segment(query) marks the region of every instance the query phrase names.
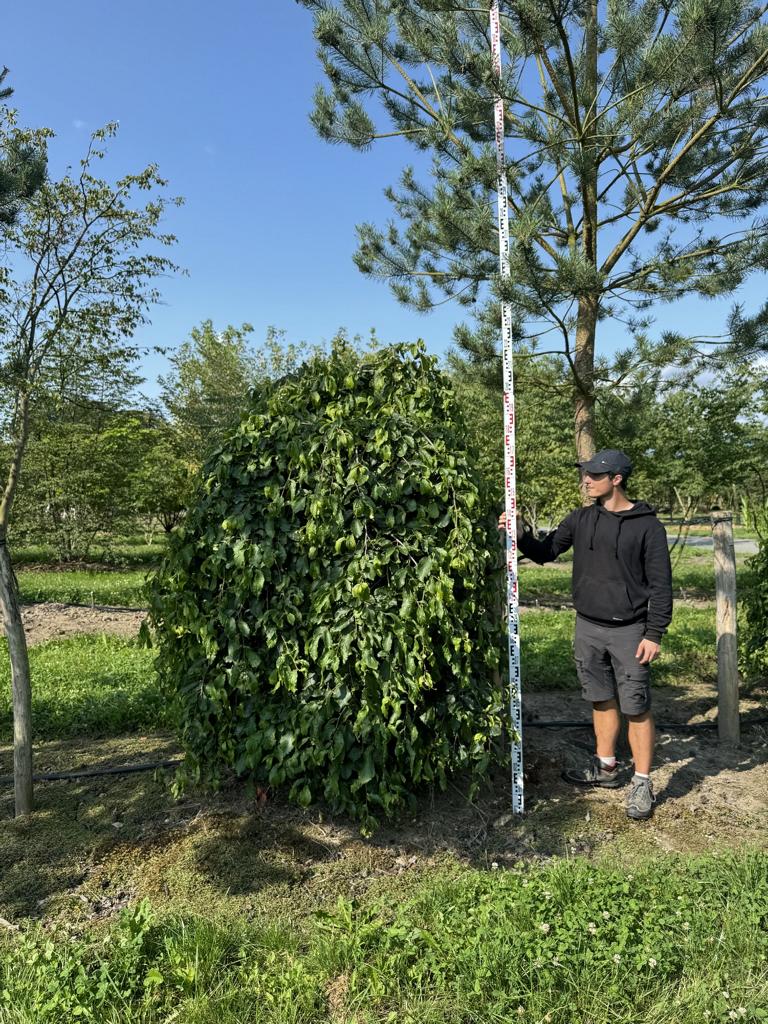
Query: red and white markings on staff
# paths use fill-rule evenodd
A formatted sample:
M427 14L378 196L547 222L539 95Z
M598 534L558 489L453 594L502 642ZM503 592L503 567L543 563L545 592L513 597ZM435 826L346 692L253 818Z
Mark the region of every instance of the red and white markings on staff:
M522 813L524 809L521 676L519 620L518 567L516 530L515 419L511 308L508 302L502 301L502 346L503 366L506 541L508 651L511 723L512 810L516 813ZM500 275L502 279L510 277L508 206L505 153L504 109L502 96L497 96L494 105L495 135L497 155L497 175L499 250ZM501 79L501 44L498 0L491 0L490 19L493 68L497 79Z

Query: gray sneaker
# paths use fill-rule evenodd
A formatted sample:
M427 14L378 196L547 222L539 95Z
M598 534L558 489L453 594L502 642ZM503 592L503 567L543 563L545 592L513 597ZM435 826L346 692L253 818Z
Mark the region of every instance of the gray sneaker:
M650 779L640 778L634 776L631 781L626 803L626 812L628 817L635 820L644 820L650 818L653 812L653 805L656 799Z
M573 769L562 772L562 777L565 781L575 785L586 787L619 788L622 784L618 764L612 769L607 769L596 755L591 761L589 765L581 769Z

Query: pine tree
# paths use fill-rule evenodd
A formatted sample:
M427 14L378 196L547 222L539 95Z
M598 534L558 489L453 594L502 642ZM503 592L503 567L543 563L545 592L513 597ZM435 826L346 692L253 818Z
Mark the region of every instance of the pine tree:
M30 198L43 182L46 171L46 158L41 148L27 141L21 141L20 136L4 133L2 140L2 153L0 157L0 226L8 226L13 224L18 214L20 202ZM9 70L6 66L0 72L0 103L3 103L13 95L13 88L4 85Z
M501 0L503 73L497 81L491 63L487 0L298 0L311 11L327 84L317 90L312 121L322 138L362 149L391 136L403 137L432 162L426 177L406 166L398 186L387 190L395 218L383 228L361 223L355 261L363 273L387 279L399 300L424 311L449 297L474 310L477 324L458 333L459 346L479 363L498 359L498 299L503 295L512 303L518 340L559 354L572 376L576 450L582 459L592 453L596 441L595 400L602 385L619 386L651 362L702 350L690 339L649 340L650 308L691 293L707 298L730 293L768 260L764 207L768 193L766 74L768 70L768 4L722 0ZM498 92L505 100L512 247L510 283L498 281L492 103ZM595 350L598 332L604 338L626 335L628 344L609 363Z

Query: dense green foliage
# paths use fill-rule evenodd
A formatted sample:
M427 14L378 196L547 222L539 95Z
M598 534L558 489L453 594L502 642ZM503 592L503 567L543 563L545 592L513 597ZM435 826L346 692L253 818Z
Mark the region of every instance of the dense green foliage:
M136 731L161 729L168 726L167 707L152 671L151 654L134 640L102 635L74 637L56 640L30 648L30 662L35 681L33 696L33 725L35 738L39 740L60 739L73 736L112 736ZM6 655L0 662L0 741L9 742L13 734L10 670L7 660L6 642L1 640L0 654Z
M740 613L738 625L740 665L743 674L749 678L768 678L768 501L761 506L754 505L743 508L745 518L758 534L760 539L758 552L748 560L744 583L739 590Z
M575 1020L635 1024L640 1020L689 1024L743 1020L751 1024L768 1019L766 983L768 862L760 853L682 861L665 860L632 873L565 860L546 868L433 874L418 880L411 898L358 903L342 898L332 910L314 915L301 932L287 923L216 922L199 918L157 918L146 900L129 910L102 936L65 937L34 928L3 940L0 962L0 1018L18 1024L61 1024L75 1019L151 1024L174 1019L210 1024L250 1021L254 1024L320 1024L325 1021L402 1022L406 1024L487 1024L515 1020L535 1024L572 1024Z
M485 769L501 725L501 695L491 684L500 645L492 611L499 606L495 519L475 475L458 406L446 378L420 347L393 347L362 359L346 346L337 345L329 357L318 357L278 382L266 382L255 392L250 413L206 467L198 501L170 539L169 552L150 595L151 618L159 636L158 668L164 684L176 700L189 774L216 784L229 772L271 785L289 784L291 797L306 805L318 796L369 821L376 811L393 812L420 783L445 783L448 773L459 768Z

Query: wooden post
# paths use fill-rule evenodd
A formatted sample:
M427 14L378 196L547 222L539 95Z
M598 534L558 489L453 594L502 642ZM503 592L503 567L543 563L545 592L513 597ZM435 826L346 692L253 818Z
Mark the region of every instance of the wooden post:
M714 511L711 516L714 547L716 602L717 656L718 672L718 735L720 743L738 747L740 740L739 699L736 616L737 612L736 593L736 568L733 532L733 513L726 511Z

